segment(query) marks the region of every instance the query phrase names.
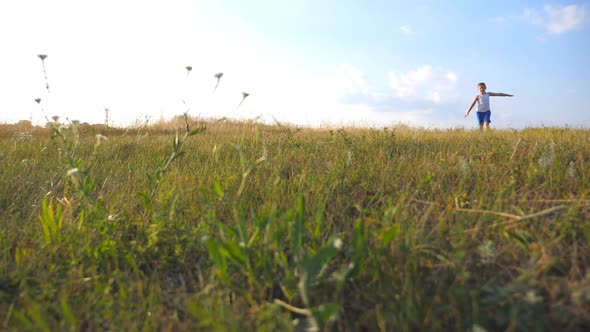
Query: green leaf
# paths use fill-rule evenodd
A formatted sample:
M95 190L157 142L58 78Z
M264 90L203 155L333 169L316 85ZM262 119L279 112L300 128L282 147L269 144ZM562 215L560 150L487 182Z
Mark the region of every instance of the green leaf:
M208 250L209 256L217 269L217 271L222 280L227 284L229 283L229 278L227 272L227 263L225 257L222 253L221 247L218 242L211 238L209 238L204 241ZM224 251L227 253L227 250Z
M217 196L221 199L223 199L224 195L224 193L221 186L218 181L215 181L213 185L214 185L214 189Z
M326 267L328 263L339 250L331 243L321 248L320 248L316 254L312 256L306 256L303 260L300 268L301 270L301 275L299 285L300 294L306 306L309 306L310 302L310 288L312 283L318 276L322 270Z
M297 205L295 213L295 218L293 226L292 237L292 251L295 262L300 262L303 252L302 246L303 242L304 221L305 217L305 205L304 200L301 195L298 199Z
M179 137L177 132L173 141L173 145L174 151L175 153L178 149L179 141Z
M146 208L150 205L149 193L146 191L142 192L137 193L142 197L142 199L143 203Z
M205 131L206 127L204 126L197 128L191 131L190 130L189 136L193 136Z
M313 316L317 324L318 330L322 331L326 323L331 320L335 319L339 309L339 305L335 303L330 303L326 304L320 305L311 309L312 316Z
M392 240L398 236L400 227L399 228L399 224L395 224L388 230L381 235L381 242L383 247L387 247L391 242Z
M84 225L85 217L85 212L83 209L80 213L80 215L78 217L78 227L77 225L78 230L81 230L83 225Z
M177 153L175 153L175 154L172 158L171 162L172 161L173 161L182 156L185 154L185 151L181 151Z
M243 251L242 247L238 244L234 242L226 242L220 250L221 253L235 263L244 268L248 267L247 266L247 258Z
M504 230L504 235L508 240L512 241L524 249L527 250L529 246L532 241L532 237L528 232L524 231L514 231L506 230L505 232Z
M75 326L76 321L72 312L71 308L68 303L66 298L62 296L60 296L60 302L62 310L63 316L64 317L66 322L71 326Z
M42 225L44 236L47 242L50 243L55 241L59 242L61 239L60 232L62 228L63 222L62 212L61 205L57 205L54 210L52 202L48 202L45 197L42 202L42 210L40 215L38 215L38 219Z
M352 242L349 251L349 255L352 256L353 270L350 274L355 275L360 271L360 267L364 266L364 261L365 261L368 249L367 247L368 237L367 233L365 229L365 225L364 220L361 219L356 222L354 229Z

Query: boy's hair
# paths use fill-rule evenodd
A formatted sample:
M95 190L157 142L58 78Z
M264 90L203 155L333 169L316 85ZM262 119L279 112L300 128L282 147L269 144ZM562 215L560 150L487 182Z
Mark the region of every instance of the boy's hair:
M479 82L481 83L478 83L477 87L483 86L483 87L487 89L487 87L485 83L483 82Z

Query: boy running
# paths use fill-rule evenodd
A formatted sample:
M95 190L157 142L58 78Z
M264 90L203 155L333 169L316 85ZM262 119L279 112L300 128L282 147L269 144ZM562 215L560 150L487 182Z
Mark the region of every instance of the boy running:
M479 94L475 96L475 98L468 111L464 116L466 118L469 114L476 103L478 104L477 115L478 122L480 127L480 130L484 131L488 130L490 125L491 119L491 110L489 101L489 97L492 96L511 97L514 95L503 93L486 92L486 84L482 82L477 85L479 92Z

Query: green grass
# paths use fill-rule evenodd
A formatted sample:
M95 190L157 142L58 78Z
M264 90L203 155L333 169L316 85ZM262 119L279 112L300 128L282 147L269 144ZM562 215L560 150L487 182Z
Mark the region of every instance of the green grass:
M178 133L168 128L117 129L86 126L39 128L3 125L0 129L0 330L120 330L282 331L304 326L329 331L466 331L484 329L489 331L582 330L590 328L590 131L579 129L534 128L516 131L421 130L399 127L378 130L346 128L321 130L229 122L209 123L205 131L183 137L203 124L191 119L189 131L179 122ZM109 138L98 141L96 133Z

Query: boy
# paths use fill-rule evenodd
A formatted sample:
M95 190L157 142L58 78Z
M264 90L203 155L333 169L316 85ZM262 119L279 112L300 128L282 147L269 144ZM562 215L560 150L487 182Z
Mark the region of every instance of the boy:
M494 96L511 97L514 95L503 93L486 92L486 84L482 82L477 85L479 92L479 94L475 96L475 98L468 111L464 116L466 118L476 103L478 104L477 115L478 122L480 127L480 130L485 131L489 129L489 125L491 121L491 112L489 100L489 96Z

